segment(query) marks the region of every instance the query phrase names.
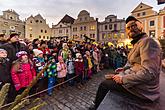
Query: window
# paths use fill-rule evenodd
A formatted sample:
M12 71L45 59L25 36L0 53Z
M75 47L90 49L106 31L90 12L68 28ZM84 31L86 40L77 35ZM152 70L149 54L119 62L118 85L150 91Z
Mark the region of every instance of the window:
M112 22L112 19L109 19L110 22Z
M145 14L146 16L146 12L142 12L143 17Z
M153 20L151 21L150 22L150 26L154 26L154 20Z
M105 30L107 30L107 25L105 25Z
M90 30L95 30L95 26L94 25L90 27Z
M73 32L76 32L77 30L77 28L73 28Z
M81 33L80 37L82 38L83 35Z
M5 35L6 31L6 30L2 30L2 31Z
M41 23L42 23L41 19L40 22Z
M140 6L141 9L143 6Z
M114 24L114 29L116 32L117 28L117 24Z
M62 30L59 30L59 33L62 33Z
M82 21L82 18L80 18L80 21Z
M92 38L92 34L90 34L90 38Z
M110 31L112 28L112 24L110 24L109 27Z
M84 28L80 27L80 31L84 30L82 29Z
M32 31L32 27L30 27L29 30Z
M93 38L95 38L95 34L93 34Z
M106 34L104 32L102 35L102 39L105 39L106 38Z
M66 33L68 33L68 29L66 29Z
M32 34L30 34L30 38L32 38Z
M138 18L140 15L140 13L137 13Z
M43 33L43 30L41 28L41 33Z
M47 33L47 30L45 30L45 33Z
M62 27L62 25L59 26Z
M19 35L21 35L21 32L18 32Z
M47 39L49 39L49 36L47 36Z
M10 19L13 19L13 17L10 17Z
M111 38L111 34L109 32L108 34L108 38Z
M39 34L39 39L41 39L41 36Z
M32 20L29 22L32 23Z
M86 26L84 26L84 30L86 30Z
M43 36L43 39L45 39L45 36Z
M36 24L37 23L40 21L36 20Z

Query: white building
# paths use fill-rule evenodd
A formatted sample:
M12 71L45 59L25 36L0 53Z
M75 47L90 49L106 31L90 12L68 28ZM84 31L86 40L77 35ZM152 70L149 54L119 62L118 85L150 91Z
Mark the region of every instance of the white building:
M72 33L72 32L71 28L72 30L71 26L73 23L75 19L70 16L66 14L60 21L57 25L52 25L52 37L59 38L66 38L64 37L68 38L71 37Z
M24 21L26 22L25 27L26 32L25 34L26 38L29 38L27 39L32 40L36 38L45 40L49 40L51 36L51 30L48 24L46 24L46 19L42 19L44 18L39 14L33 17L32 15L26 19L28 20Z

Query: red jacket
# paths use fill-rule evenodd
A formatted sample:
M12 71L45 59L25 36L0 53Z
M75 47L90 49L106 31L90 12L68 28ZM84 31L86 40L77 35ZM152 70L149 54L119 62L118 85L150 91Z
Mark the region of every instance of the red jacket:
M21 88L29 86L29 85L34 78L36 77L36 73L34 67L33 69L29 63L25 64L20 64L20 67L17 71L14 66L12 67L11 71L12 79L14 83L15 87L17 91Z
M84 64L83 60L81 61L77 59L75 61L75 71L76 75L79 75L83 73L84 71Z

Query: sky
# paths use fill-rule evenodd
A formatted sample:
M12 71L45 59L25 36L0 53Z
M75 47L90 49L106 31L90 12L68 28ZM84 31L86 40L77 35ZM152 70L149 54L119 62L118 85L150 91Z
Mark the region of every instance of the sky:
M2 15L2 11L9 10L7 9L12 9L16 11L20 16L21 21L22 20L26 20L24 19L27 18L32 15L34 16L38 14L42 14L40 15L45 19L51 28L52 23L55 24L56 24L63 18L65 14L67 14L76 19L78 15L81 10L86 10L91 14L89 15L95 18L99 18L99 22L104 21L105 17L111 14L116 15L119 19L126 18L130 15L132 10L134 9L142 2L149 5L153 7L153 10L158 11L164 7L165 7L165 4L157 5L157 0L0 0L0 15Z

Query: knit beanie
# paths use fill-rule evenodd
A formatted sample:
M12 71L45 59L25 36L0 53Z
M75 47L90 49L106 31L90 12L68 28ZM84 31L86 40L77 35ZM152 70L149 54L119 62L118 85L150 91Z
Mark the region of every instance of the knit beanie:
M34 56L36 57L40 54L44 54L43 53L41 50L37 49L33 49Z
M27 55L27 52L25 51L19 51L21 52L17 52L16 55L19 59L20 58L24 55Z

